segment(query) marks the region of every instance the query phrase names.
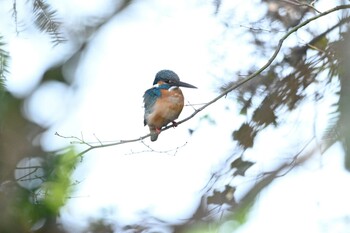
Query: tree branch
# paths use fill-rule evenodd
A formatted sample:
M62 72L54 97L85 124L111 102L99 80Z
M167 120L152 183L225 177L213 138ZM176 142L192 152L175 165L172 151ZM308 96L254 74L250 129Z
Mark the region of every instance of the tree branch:
M189 120L195 116L200 112L209 106L213 104L234 90L253 79L263 72L263 71L269 67L276 58L280 51L282 47L285 40L291 35L297 31L311 22L316 20L324 16L337 11L350 8L350 4L346 4L348 5L343 5L337 6L308 19L296 26L290 29L279 41L275 50L271 56L265 64L259 69L244 79L232 85L226 89L219 95L199 108L195 110L192 114L176 123L179 125ZM78 156L82 156L88 152L94 149L101 148L139 141L144 139L150 136L149 134L137 138L128 140L122 140L111 143L97 145L95 146L88 143L82 140L78 139L80 143L90 147L79 153ZM167 129L174 127L173 123L172 125L165 126L161 131L169 130ZM56 131L56 135L65 138L71 138L73 137L67 137L60 135Z

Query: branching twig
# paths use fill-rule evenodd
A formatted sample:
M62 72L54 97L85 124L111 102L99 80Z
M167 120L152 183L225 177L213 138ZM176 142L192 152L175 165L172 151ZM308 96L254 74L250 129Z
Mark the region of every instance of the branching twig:
M21 176L15 179L18 181L24 181L23 179L32 175L36 173L41 167L36 167L38 168L33 168L35 169L31 171L26 174ZM30 178L28 179L24 179L26 180L30 180L35 179L37 178Z
M178 122L177 121L177 125L181 124L187 121L209 106L239 87L256 77L261 73L268 67L270 66L277 56L284 42L290 35L294 33L301 28L313 21L321 17L336 11L350 8L350 5L341 5L324 12L309 19L294 27L285 34L279 41L277 47L272 55L265 65L264 65L258 70L244 79L234 84L219 95L217 97L210 101L206 104L199 108L186 118ZM168 126L161 130L163 131L166 130L172 127L172 125Z
M106 147L120 145L118 144L122 144L134 142L142 140L150 136L150 134L148 134L139 138L132 139L128 140L120 140L112 143L96 145L96 146L89 144L91 143L85 142L85 141L74 136L63 136L56 132L55 135L66 139L73 139L78 140L71 143L75 143L84 144L90 147L79 153L78 156L81 156L93 149Z
M239 27L245 28L253 32L265 32L269 33L278 32L285 32L285 30L281 31L274 30L262 28L254 28L256 27L241 24L240 23Z
M147 148L147 150L135 151L130 151L132 152L125 154L127 155L143 153L148 152L153 152L166 154L175 156L179 149L183 147L188 143L186 142L182 145L172 149L164 150L156 150L154 149L143 141L144 140L139 141Z
M305 2L298 1L286 0L281 0L284 2L297 6L303 6L308 7L312 9L318 13L322 13L313 6L313 3L309 4Z
M279 41L275 50L272 55L264 65L259 69L244 79L232 85L226 89L219 95L199 108L195 110L192 114L176 123L179 125L189 120L195 116L200 112L206 108L219 100L226 95L244 84L248 82L256 77L269 67L276 58L280 51L285 40L291 35L303 27L311 22L316 20L321 17L337 11L350 8L350 4L346 5L341 5L328 10L308 19L296 26L289 30ZM122 140L112 143L96 145L96 146L87 143L81 140L80 141L81 144L85 144L90 147L80 153L77 155L81 156L94 149L106 147L114 146L122 144L134 142L142 140L150 136L149 134L137 138L128 140ZM160 130L163 131L170 129L175 125L169 125ZM57 133L55 134L61 137L68 138L63 136L62 136ZM70 137L73 138L80 140L75 137Z

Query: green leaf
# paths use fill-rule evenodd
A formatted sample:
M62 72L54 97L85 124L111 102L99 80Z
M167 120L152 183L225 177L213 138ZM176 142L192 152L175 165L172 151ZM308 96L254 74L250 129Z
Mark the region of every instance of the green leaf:
M54 164L54 169L50 175L49 174L48 180L44 186L44 189L46 194L43 201L45 205L50 211L54 213L58 213L60 207L64 205L68 197L72 190L71 176L80 158L71 148L70 150L63 154L54 156L58 156Z

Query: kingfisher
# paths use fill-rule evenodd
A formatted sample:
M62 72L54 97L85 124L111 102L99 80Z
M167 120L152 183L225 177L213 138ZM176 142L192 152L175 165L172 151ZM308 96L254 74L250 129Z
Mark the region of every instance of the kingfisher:
M161 131L161 128L172 122L175 127L178 124L174 121L179 117L184 105L184 97L180 88L178 87L198 88L190 84L181 81L176 73L170 70L160 70L156 75L153 83L153 87L147 90L143 95L145 112L144 117L144 126L148 125L150 132L151 137L151 141L156 141Z

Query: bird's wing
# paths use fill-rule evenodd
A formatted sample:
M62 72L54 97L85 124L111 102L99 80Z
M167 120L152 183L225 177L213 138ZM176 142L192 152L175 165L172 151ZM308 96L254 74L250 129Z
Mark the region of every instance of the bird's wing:
M161 93L160 89L159 89L155 87L152 88L147 90L143 96L144 100L145 115L144 120L144 125L146 125L146 116L152 112L152 109L155 103L156 103L157 97L158 99L161 95Z

